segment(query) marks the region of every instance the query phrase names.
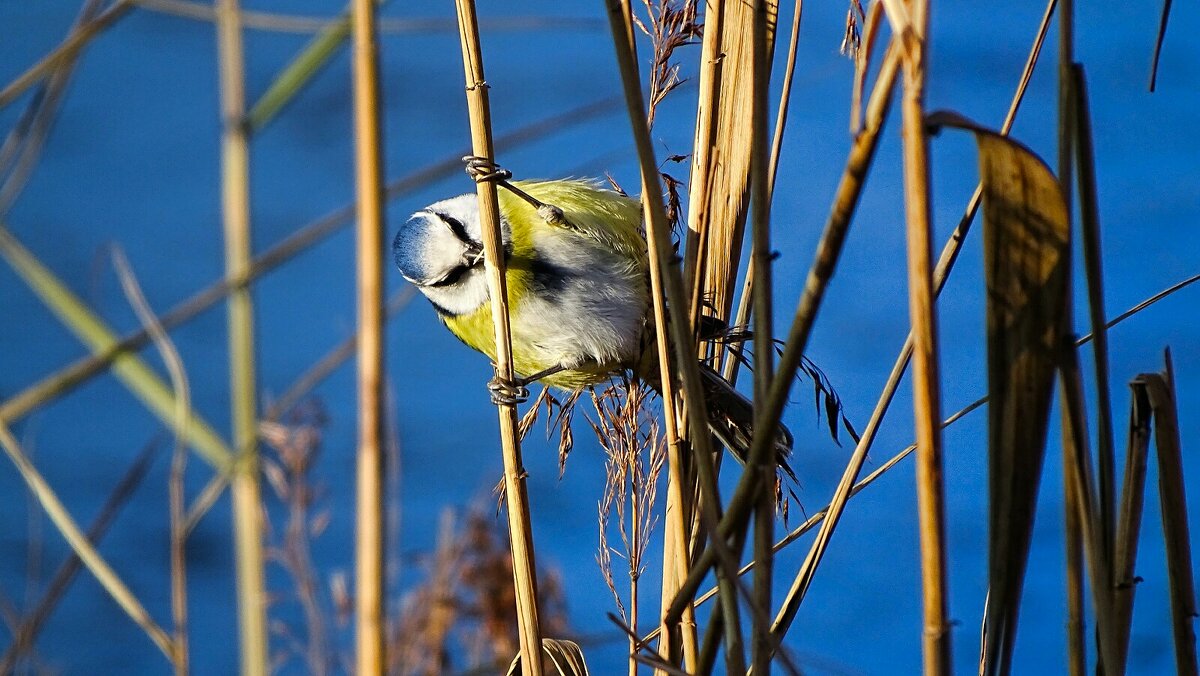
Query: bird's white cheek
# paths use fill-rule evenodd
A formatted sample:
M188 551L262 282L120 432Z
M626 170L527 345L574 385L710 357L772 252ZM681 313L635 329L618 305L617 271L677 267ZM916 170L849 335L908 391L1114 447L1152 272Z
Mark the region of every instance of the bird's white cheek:
M482 267L468 272L459 283L442 287L418 287L421 292L438 308L443 312L456 316L469 314L477 310L487 302L489 297L485 278L482 272Z

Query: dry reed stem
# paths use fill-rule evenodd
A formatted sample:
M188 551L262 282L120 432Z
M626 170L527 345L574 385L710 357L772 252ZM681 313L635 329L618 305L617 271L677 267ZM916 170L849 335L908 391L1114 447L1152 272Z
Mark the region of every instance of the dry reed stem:
M667 307L686 308L683 282L669 242L669 235L653 147L650 140L637 66L632 49L632 18L619 0L606 0L612 34L634 138L637 145L642 183L642 199L647 228L647 243L652 263L650 267L652 296L659 300L665 295ZM697 466L701 497L699 504L700 521L712 536L709 550L719 555L718 579L735 582L736 562L717 533L719 518L719 499L707 425L707 414L700 381L698 362L692 348L693 336L686 313L673 312L668 319L656 314L656 325L660 354L664 351L662 343L669 340L679 373L693 459ZM736 663L742 654L735 587L723 584L722 603L734 621L726 623L728 640L726 655L732 671L744 671L745 667ZM677 595L669 617L668 624L678 621L686 602ZM668 363L660 360L660 371L662 382L671 382L673 370Z
M1088 300L1090 324L1094 338L1093 357L1097 389L1097 418L1098 474L1101 505L1101 517L1110 556L1115 556L1115 543L1116 473L1108 347L1105 324L1099 214L1090 114L1085 74L1081 65L1076 64L1072 69L1072 81L1074 133L1073 146L1078 168L1077 175L1079 191L1079 230L1081 237Z
M174 307L159 318L167 329L180 325L224 298L233 290L242 288L319 243L353 220L355 212L353 205L347 205L302 227L254 259L244 276L217 281ZM100 346L93 348L95 354L82 358L29 386L0 404L0 420L13 422L40 406L61 396L96 375L128 353L149 345L149 335L144 329L119 339L96 339ZM601 115L620 104L621 99L610 96L534 122L496 138L496 149L513 147L525 142L543 138L550 133ZM457 173L461 168L461 152L446 159L410 173L389 183L386 189L387 198L392 199ZM0 251L7 240L5 230L0 229ZM211 441L221 442L213 433Z
M900 53L893 43L889 43L876 83L868 100L865 125L856 136L841 180L838 187L830 223L839 222L842 228L848 228L850 218L857 204L868 169L872 163L880 132L886 119L900 62ZM798 572L776 617L773 630L778 637L787 631L801 603L840 516L865 457L869 442L865 443L860 439L846 471L831 501L830 513L833 518L826 519L804 563ZM825 284L832 275L835 257L817 275L817 279L823 279ZM873 432L869 425L863 439ZM814 271L819 270L814 262ZM810 283L814 279L810 272Z
M264 676L267 670L268 650L262 533L261 494L256 443L257 437L255 344L253 306L249 288L239 288L229 293L228 308L230 390L233 426L233 448L236 455L236 467L231 480L233 508L241 670L243 676ZM236 279L248 274L251 258L248 138L241 123L245 106L244 61L241 29L237 18L238 0L217 0L217 46L220 90L222 191L226 277Z
M1064 544L1065 548L1067 616L1066 620L1068 676L1085 676L1087 672L1087 649L1085 635L1084 589L1082 535L1080 520L1081 509L1075 483L1071 476L1070 456L1063 454L1064 467L1063 471L1065 522Z
M173 625L173 648L171 657L176 676L186 676L189 672L189 652L186 565L186 533L183 529L184 511L184 472L186 468L187 456L185 441L190 400L190 389L184 365L178 351L149 305L128 261L120 247L112 249L113 262L125 295L143 327L149 332L168 371L175 395L176 406L174 432L174 446L168 484L171 602Z
M900 352L831 500L828 518L813 544L807 559L798 573L777 617L777 630L788 627L805 595L812 578L844 509L851 490L861 471L879 428L911 358L913 337L910 331ZM941 252L934 275L935 291L940 294L956 261L982 197L982 185L976 188L962 218ZM1050 0L1044 13L1000 132L1005 136L1010 130L1041 51L1056 0ZM900 53L890 46L866 109L866 125L858 138L870 138L864 134L869 130L877 134L883 118L883 99L876 98L888 72L887 80L894 80ZM854 199L845 202L847 210L852 210L858 195L853 192ZM891 93L890 81L885 91ZM862 169L870 162L868 157Z
M1195 275L1157 293L1127 310L1108 322L1105 328L1110 329L1153 304L1191 284L1200 281L1200 275ZM795 541L828 518L835 504L830 503L788 534L774 545L776 552ZM853 485L848 497L853 497L864 488L872 483L902 460L916 450L915 444L895 455L865 478ZM987 403L989 399L985 395L947 418L942 424L943 428L949 425ZM718 591L713 588L695 598L696 605L706 602ZM1087 344L1092 338L1090 333L1076 340L1077 347ZM660 635L657 629L641 640L644 645ZM755 562L751 562L739 569L739 576L753 569ZM890 387L885 388L885 394L894 393L895 385L889 380ZM907 362L906 351L901 356L900 362ZM945 272L945 268L940 268L940 272Z
M745 122L754 118L755 60L755 29L756 5L749 2L724 2L716 26L706 25L702 49L701 87L689 193L689 234L685 256L689 277L692 320L700 314L700 304L709 304L716 318L727 319L730 314L749 205L753 140L751 126ZM765 0L767 12L765 78L770 74L770 57L773 53L778 0ZM712 17L705 16L706 24L712 24Z
M764 406L758 408L754 425L755 433L750 452L751 460L771 451L774 443L773 431L779 423L794 377L802 361L804 349L822 297L836 265L874 146L875 134L862 134L856 141L839 185L832 212L823 232L779 362L778 369L772 381L770 395ZM745 522L757 496L753 479L743 476L729 502L719 531L724 537L743 530L739 525ZM683 583L670 610L672 616L679 611L678 602L694 595L707 573L718 559L711 546L699 557ZM890 92L890 85L878 88L881 119L884 109L884 96ZM894 76L898 58L885 58L885 65L892 63L889 79Z
M1165 370L1160 376L1148 380L1149 397L1158 427L1155 434L1157 455L1159 466L1159 491L1170 591L1171 616L1177 669L1180 675L1195 676L1200 670L1197 659L1195 621L1197 614L1196 596L1187 512L1182 455L1174 374L1169 348L1164 351Z
M928 141L924 126L924 106L929 8L927 0L905 0L904 5L911 15L911 33L901 29L898 34L903 44L906 33L912 36L904 63L904 94L902 98L902 135L904 142L904 175L910 317L913 335L913 364L914 410L917 444L917 491L920 538L924 624L923 639L924 673L929 676L951 673L951 657L946 587L945 519L942 462L941 416L938 332L932 275Z
M0 674L9 674L14 671L23 654L31 648L44 623L60 600L82 565L79 555L73 550L45 585L45 591L32 610L11 631L12 641L0 659ZM113 489L86 533L87 540L98 545L117 515L147 474L158 447L157 441L153 441L145 446Z
M353 45L354 117L358 224L356 231L358 342L357 356L358 434L356 498L356 563L355 608L356 674L382 674L387 662L384 652L384 514L383 405L384 369L383 348L384 314L383 250L384 214L381 117L382 111L379 77L374 0L353 0L351 16Z
M133 4L130 0L118 0L105 11L91 20L79 26L57 47L6 86L0 92L0 109L7 106L28 89L53 73L62 61L74 57L88 42L126 14Z
M1128 658L1129 639L1132 623L1132 615L1136 590L1135 567L1143 512L1148 454L1151 431L1152 410L1145 381L1136 377L1130 384L1131 396L1129 431L1121 496L1117 512L1118 519L1114 542L1114 619L1117 624L1117 653L1121 663L1109 667L1116 673L1124 673Z
M796 0L790 34L787 60L780 95L768 165L767 191L766 204L772 204L775 182L789 109L797 55L802 14L803 0ZM755 275L755 256L752 248L751 258L748 263L738 306L730 326L737 327L748 326L753 295L753 287ZM731 383L736 383L738 369L742 359L732 358L726 352L722 372L724 377ZM739 357L743 352L743 344L728 347Z
M543 672L535 558L527 491L518 433L516 407L512 404L497 403L513 569L521 655L524 673L530 676L541 676ZM485 263L495 336L497 377L510 383L514 377L509 319L509 305L502 250L496 184L490 181L480 181L477 185ZM494 161L487 82L484 73L474 0L456 0L471 130L473 155Z
M709 218L703 215L709 195L715 160L711 157L719 131L718 111L725 68L725 53L722 48L725 25L725 10L727 3L722 0L706 0L702 35L695 134L692 151L692 163L689 181L688 234L685 243L684 262L685 266L684 279L689 281L690 304L689 309L693 325L698 319L702 303L701 276L705 273L701 266L708 254L701 249L707 244Z
M805 335L811 328L812 315L837 260L837 236L842 238L857 201L869 162L866 157L856 161L852 154L842 179L821 246L829 248L819 254L807 281L806 294L802 299L780 362L779 373L774 383L775 389L783 392L772 399L771 420L777 420L786 399L786 387L800 362L804 344L794 339ZM910 333L877 403L870 422L864 431L838 490L847 490L860 471L870 445L894 394L911 355L912 337ZM981 200L981 190L978 186L962 219L944 248L938 262L936 288L940 292L963 244L968 229ZM1007 133L1013 122L1041 48L1056 0L1050 0L1001 132ZM704 571L714 560L711 552L706 551L694 566L682 588L686 597L690 597L702 582ZM883 68L891 67L892 78L898 65L899 51L892 55L885 55ZM871 111L883 105L874 92L871 98L881 103L868 105L868 120L872 115ZM868 136L860 134L865 143L860 150L865 153ZM834 508L834 515L840 515L843 504ZM876 83L882 82L885 72L882 68ZM736 509L736 502L731 500L731 509Z
M1060 406L1063 420L1062 424L1063 450L1067 457L1068 473L1079 510L1079 522L1086 559L1096 625L1097 654L1101 665L1116 665L1119 661L1116 652L1115 624L1112 587L1108 581L1112 579L1111 560L1104 549L1100 533L1102 527L1100 522L1095 477L1089 450L1084 393L1076 346L1066 345L1063 350L1060 368ZM1072 316L1068 310L1064 318Z
M133 620L168 659L172 657L173 646L170 636L156 624L137 598L98 552L78 526L56 494L28 458L6 424L0 421L0 444L15 466L32 494L63 537L100 584L126 614Z
M750 157L751 203L753 209L752 230L752 258L757 279L753 289L755 362L754 367L754 402L757 408L763 406L769 396L773 369L774 339L772 300L771 246L770 242L771 174L768 144L768 100L770 77L768 16L771 8L767 0L756 0L753 6L752 63L753 68L751 118L752 153ZM752 628L751 671L764 676L770 673L773 649L770 617L765 613L772 605L773 548L776 507L775 484L778 466L776 453L765 453L750 460L756 463L747 472L757 474L758 494L754 520L754 549L757 565L754 580L754 592L758 607L765 611L754 615ZM737 277L730 271L730 283ZM719 249L709 248L714 255Z
M69 330L94 353L106 353L118 342L115 334L82 300L71 291L0 223L0 254L24 282ZM145 362L133 355L126 355L114 361L114 373L122 384L169 428L175 424L176 401L170 389ZM230 466L233 454L216 432L196 413L192 411L186 433L190 444L206 461L218 468ZM13 418L8 417L8 406L0 407L0 420L11 423Z
M664 533L664 544L661 604L674 593L679 581L685 576L691 556L690 542L695 533L697 493L686 450L686 414L674 378L670 376L672 359L670 351L666 294L662 287L662 277L656 265L651 264L650 289L655 330L655 349L659 366L664 423L668 460L668 483L667 522ZM666 632L666 638L660 645L660 653L664 661L670 662L675 651L671 644L672 635L677 627L685 665L694 670L697 658L697 643L694 608L685 608L680 622L665 622L660 625ZM633 29L634 17L630 0L622 0L621 13L630 19L623 27L629 53L636 55L636 41ZM647 128L651 127L656 103L653 85L651 104L645 114ZM648 254L652 261L657 260L656 241L648 235L647 240ZM665 65L667 60L655 50L655 66ZM649 207L643 197L644 221L650 224ZM660 618L666 618L664 605L660 605ZM686 493L683 489L685 482L692 488ZM653 72L652 81L658 81L658 72ZM631 670L636 663L631 653Z
M785 536L772 545L773 552L777 553L825 521L830 513L831 504L827 505L814 513L803 523L792 530ZM884 474L910 455L916 450L915 445L910 445L893 456L853 486L849 494L850 499L876 481ZM942 422L942 428L947 427L987 403L986 396L961 409ZM695 605L704 604L718 592L714 586L695 598ZM738 572L739 576L744 575L756 568L757 562L752 560L740 568ZM660 634L656 631L644 637L643 644L652 640ZM776 633L781 641L786 627Z

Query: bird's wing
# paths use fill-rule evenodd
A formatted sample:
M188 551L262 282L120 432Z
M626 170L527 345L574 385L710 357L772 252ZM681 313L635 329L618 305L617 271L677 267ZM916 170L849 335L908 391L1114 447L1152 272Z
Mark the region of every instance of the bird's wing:
M641 209L639 201L602 187L595 181L568 179L549 181L533 180L515 182L515 186L541 202L561 209L569 225L548 227L570 227L581 235L622 253L630 258L645 262L646 256L646 244L641 232ZM536 223L546 223L537 214L533 207L516 195L502 190L499 194L501 211L510 222L519 219L529 219Z

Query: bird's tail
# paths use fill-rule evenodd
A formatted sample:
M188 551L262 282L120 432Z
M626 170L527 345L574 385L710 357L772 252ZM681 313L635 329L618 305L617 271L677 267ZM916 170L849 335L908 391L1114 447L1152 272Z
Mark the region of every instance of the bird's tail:
M728 449L738 462L744 465L748 459L754 431L754 411L752 402L744 395L738 391L723 377L708 365L701 363L699 367L707 411L709 430ZM793 446L793 435L781 422L775 431L774 442L776 456L780 469L794 482L799 483L789 461ZM657 355L649 349L635 371L646 383L661 393Z
M754 413L753 404L716 371L702 363L700 369L708 415L708 425L711 431L743 466L747 461L753 437ZM773 442L777 461L780 468L794 483L798 481L789 461L793 446L793 435L781 422L775 431Z

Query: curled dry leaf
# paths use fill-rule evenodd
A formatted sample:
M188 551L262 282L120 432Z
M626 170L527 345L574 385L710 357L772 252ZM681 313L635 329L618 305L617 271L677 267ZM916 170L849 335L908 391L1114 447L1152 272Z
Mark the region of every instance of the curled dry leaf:
M552 663L558 676L587 676L589 672L580 646L575 642L563 639L543 638L542 643L543 653ZM518 676L523 673L521 667L521 658L518 653L511 663L505 676Z
M989 601L986 612L984 661L981 673L1008 673L1016 633L1018 607L1031 541L1038 487L1042 471L1055 374L1067 336L1064 315L1067 306L1070 227L1066 204L1058 181L1044 162L1025 146L952 113L936 113L927 118L931 126L950 126L973 131L978 143L983 203L989 391L989 466L990 504Z

